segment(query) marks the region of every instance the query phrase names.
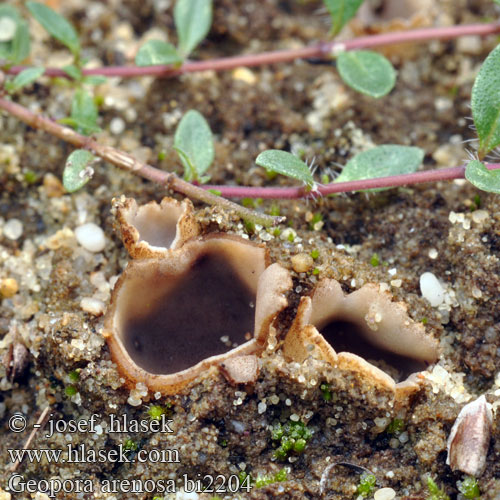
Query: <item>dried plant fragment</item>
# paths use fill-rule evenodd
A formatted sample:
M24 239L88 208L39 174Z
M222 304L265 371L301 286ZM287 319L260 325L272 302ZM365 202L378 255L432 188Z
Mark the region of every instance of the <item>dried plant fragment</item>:
M451 430L447 445L448 455L446 463L450 466L452 470L458 470L475 477L480 477L484 471L486 464L486 459L489 446L492 427L492 415L491 406L486 400L485 396L483 395L474 401L464 406L460 412Z
M29 363L29 352L25 345L19 342L15 342L10 345L8 350L4 357L4 362L6 369L7 378L9 382L14 382L22 377Z

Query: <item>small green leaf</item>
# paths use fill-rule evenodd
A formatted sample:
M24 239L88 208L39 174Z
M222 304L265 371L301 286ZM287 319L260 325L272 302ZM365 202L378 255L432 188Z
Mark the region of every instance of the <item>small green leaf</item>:
M179 51L184 57L188 56L201 41L205 38L209 31L212 23L212 0L177 0L174 9L174 19L178 37L178 47Z
M33 82L38 78L44 73L45 69L41 67L32 67L26 69L22 71L11 81L6 82L5 86L8 92L11 93L16 91L28 85Z
M14 92L28 85L33 82L43 74L46 68L40 67L31 67L22 71L12 80L8 80L5 84L6 90L10 93Z
M83 75L81 69L75 65L71 64L73 65L67 65L61 68L70 78L78 82L82 81Z
M91 75L87 76L83 76L82 83L92 85L100 85L106 82L107 80L108 79L104 76L98 75Z
M213 162L215 153L212 132L205 118L197 110L189 110L183 117L177 127L174 138L174 147L178 153L185 169L184 178L189 181L194 180L200 181L202 176Z
M72 102L70 122L66 121L65 123L75 127L81 134L88 135L100 131L100 129L97 124L98 112L97 108L91 95L85 89L77 89L74 95Z
M423 160L424 152L421 148L396 145L382 145L357 154L346 164L341 173L334 182L343 182L384 177L415 172ZM371 189L366 191L378 191L389 188L381 188L379 189Z
M337 67L340 75L346 84L361 93L377 98L387 95L394 87L396 79L396 73L390 61L382 55L372 51L361 51L350 51L340 53L337 58Z
M500 5L500 0L493 0L496 4Z
M488 56L482 65L474 83L471 96L471 101L472 115L479 139L479 157L482 158L500 144L500 45L498 45Z
M324 3L331 16L332 22L331 34L334 35L338 34L346 23L355 15L358 9L363 2L363 0L324 0Z
M74 28L66 19L49 7L37 2L31 1L26 3L27 8L39 23L55 38L67 47L68 47L75 57L79 57L80 48L80 44L77 33Z
M0 6L0 59L3 59L10 63L16 64L21 62L28 57L30 50L30 43L29 30L27 24L19 15L16 9L10 6Z
M473 160L468 163L466 167L465 174L466 179L479 189L488 192L500 194L500 170L490 170L481 162L477 160Z
M30 51L30 38L28 24L23 21L18 24L17 30L12 44L11 62L18 63L26 59L29 55Z
M94 155L88 151L79 149L71 153L67 159L66 162L63 174L63 184L66 190L71 193L76 191L85 185L90 179L92 177L93 171L90 166L95 159Z
M140 66L166 65L173 64L180 64L184 61L177 52L177 51L173 45L160 40L150 40L141 46L135 58L135 65Z
M315 186L314 180L307 164L291 153L279 150L268 150L259 154L256 160L256 164L265 168L269 171L281 174L298 180L304 183L310 188Z

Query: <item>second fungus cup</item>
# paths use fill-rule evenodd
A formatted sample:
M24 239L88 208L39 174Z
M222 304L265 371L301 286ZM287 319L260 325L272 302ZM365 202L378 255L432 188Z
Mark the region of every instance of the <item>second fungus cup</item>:
M310 356L327 361L339 369L364 374L368 382L375 386L394 391L397 399L401 399L418 388L417 380L414 374L426 368L427 364L435 362L438 356L437 342L425 332L423 325L415 322L407 316L405 304L392 302L389 293L380 291L378 285L368 284L350 294L344 295L339 283L331 279L325 279L318 284L311 297L303 297L300 302L296 318L286 337L283 349L287 360L301 362Z

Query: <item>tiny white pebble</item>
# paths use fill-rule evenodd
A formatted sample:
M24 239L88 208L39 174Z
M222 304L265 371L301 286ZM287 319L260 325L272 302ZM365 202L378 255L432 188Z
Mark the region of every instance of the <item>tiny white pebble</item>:
M112 134L118 135L122 133L125 129L125 122L120 117L116 117L111 120L109 127Z
M444 299L444 290L441 284L437 278L434 274L429 272L424 272L420 277L420 289L423 297L428 300L432 307L436 307L443 303Z
M400 443L398 439L394 438L392 438L389 442L389 444L392 449L396 449L398 448Z
M472 214L472 220L476 223L481 223L486 221L489 217L489 213L485 210L475 210Z
M438 252L435 248L431 248L428 253L429 258L434 259L436 259L438 256Z
M404 443L408 442L409 439L408 432L405 431L400 434L398 440L399 438L400 443L404 444Z
M87 250L94 253L101 252L105 248L106 240L103 230L100 227L93 223L87 223L80 226L75 229L75 235L77 240L79 244Z
M381 488L374 493L374 500L393 500L396 496L396 492L391 488Z
M22 235L23 231L23 226L22 222L18 219L13 218L6 222L3 228L3 233L8 239L12 240L16 240Z
M131 396L127 399L127 403L132 406L138 406L142 404L142 400L140 399L138 399L132 396Z
M80 302L80 306L83 311L87 312L96 316L99 316L103 314L105 310L105 303L102 301L94 298L88 297L83 297Z
M176 493L175 499L178 500L196 500L200 497L199 496L196 492L190 492L180 491Z

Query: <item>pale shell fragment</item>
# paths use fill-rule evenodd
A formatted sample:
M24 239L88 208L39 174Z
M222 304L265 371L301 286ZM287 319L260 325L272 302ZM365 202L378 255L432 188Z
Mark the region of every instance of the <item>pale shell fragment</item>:
M480 477L485 469L487 456L491 434L493 417L490 404L486 400L485 396L483 395L472 402L464 406L460 412L452 428L447 444L448 455L446 463L450 466L452 470L458 470L475 477Z

